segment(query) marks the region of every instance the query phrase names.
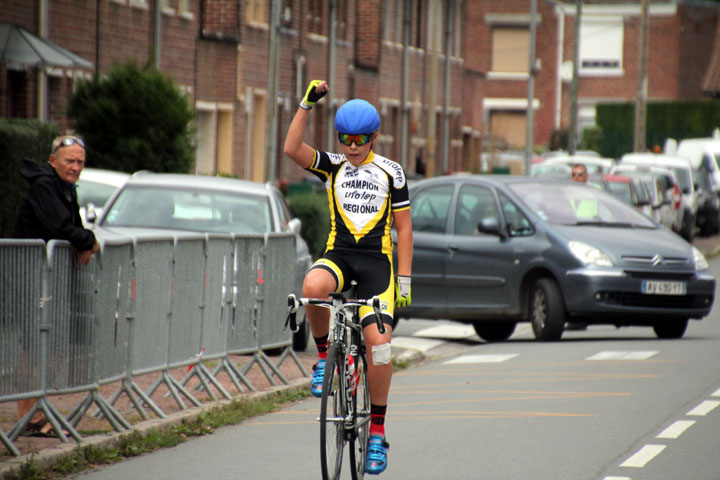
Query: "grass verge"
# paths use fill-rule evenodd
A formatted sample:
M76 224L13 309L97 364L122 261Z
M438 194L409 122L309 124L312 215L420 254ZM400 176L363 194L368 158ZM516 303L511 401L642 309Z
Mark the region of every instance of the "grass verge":
M273 392L259 399L237 399L226 405L214 407L203 412L191 420L182 420L179 424L163 429L151 430L142 434L136 431L121 435L113 445L100 447L79 445L71 454L58 460L51 465L43 468L38 465L32 457L17 470L5 474L5 480L41 480L61 478L69 474L89 469L101 465L111 464L160 449L175 446L193 437L208 435L221 426L237 424L247 419L274 411L280 406L306 398L309 394L306 388Z

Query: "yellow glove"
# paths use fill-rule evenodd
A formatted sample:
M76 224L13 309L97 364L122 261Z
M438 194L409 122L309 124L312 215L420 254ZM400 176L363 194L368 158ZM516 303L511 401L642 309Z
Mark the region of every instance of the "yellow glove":
M312 80L309 85L307 89L304 97L300 104L300 107L306 110L310 110L314 104L321 99L328 91L318 92L316 88L323 80Z
M399 308L407 306L411 304L411 277L407 276L398 276L395 282L395 307Z

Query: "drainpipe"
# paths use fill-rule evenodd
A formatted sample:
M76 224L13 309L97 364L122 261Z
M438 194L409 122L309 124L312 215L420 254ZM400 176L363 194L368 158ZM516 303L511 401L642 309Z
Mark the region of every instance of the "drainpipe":
M530 168L532 161L532 150L534 143L534 95L535 69L536 58L535 54L536 42L536 24L537 0L531 0L530 46L528 72L526 127L525 164L525 175L530 176Z
M277 160L275 138L276 132L275 125L277 117L278 59L279 41L278 33L280 16L280 0L272 0L270 24L270 40L268 62L268 76L266 104L265 145L265 163L267 170L264 178L269 181L276 181L276 166Z
M328 67L327 80L331 87L334 83L336 56L337 30L337 0L329 0L329 21L327 61ZM334 97L332 87L327 93L326 106L327 104L326 115L326 147L329 151L334 143L334 128L333 103Z
M155 0L155 21L154 44L154 63L156 68L160 70L162 30L162 0Z
M404 15L403 46L402 69L401 98L401 113L402 117L401 132L401 144L400 161L403 168L407 168L408 162L409 111L408 102L409 74L409 56L411 17L411 0L404 0Z
M47 78L45 70L45 65L41 64L37 71L37 83L36 87L37 109L36 113L39 120L43 122L47 122L48 118ZM48 0L39 0L38 36L42 38L48 39Z
M452 37L452 24L454 12L454 0L447 0L446 5L445 54L444 91L443 113L442 136L443 134L442 145L442 171L445 172L449 171L449 145L450 141L449 122L450 97L451 69Z

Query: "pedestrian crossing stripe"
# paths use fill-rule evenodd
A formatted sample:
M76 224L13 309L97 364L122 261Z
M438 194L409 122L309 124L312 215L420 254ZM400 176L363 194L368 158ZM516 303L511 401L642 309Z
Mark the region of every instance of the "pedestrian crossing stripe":
M645 360L650 358L658 353L658 351L603 351L585 359L590 361L601 360Z
M503 362L518 356L518 354L488 354L484 355L464 355L448 361L444 364L464 364L487 363L498 363Z

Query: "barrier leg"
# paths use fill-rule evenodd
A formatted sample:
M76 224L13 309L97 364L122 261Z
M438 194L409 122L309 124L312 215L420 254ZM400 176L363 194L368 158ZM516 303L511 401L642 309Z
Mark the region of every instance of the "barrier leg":
M285 360L286 360L288 356L293 360L303 375L308 378L309 374L302 363L297 355L294 351L291 346L287 346L281 355L276 365L279 368Z
M9 452L10 453L15 456L20 456L21 454L19 450L17 448L2 430L0 430L0 440L4 444L6 448Z

